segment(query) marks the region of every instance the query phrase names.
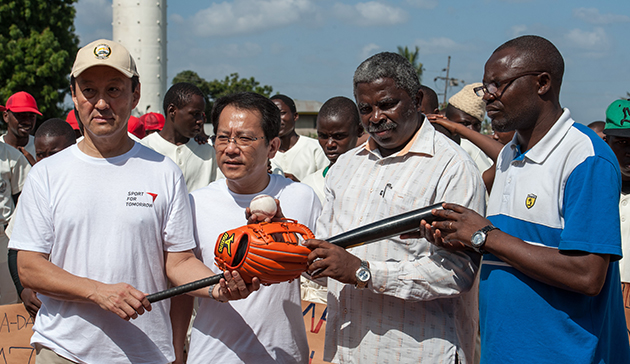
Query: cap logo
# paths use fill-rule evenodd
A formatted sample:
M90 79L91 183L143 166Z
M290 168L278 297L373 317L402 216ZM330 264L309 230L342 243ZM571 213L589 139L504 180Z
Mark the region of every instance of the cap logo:
M108 59L111 54L111 48L106 44L98 44L94 49L94 54L97 59Z

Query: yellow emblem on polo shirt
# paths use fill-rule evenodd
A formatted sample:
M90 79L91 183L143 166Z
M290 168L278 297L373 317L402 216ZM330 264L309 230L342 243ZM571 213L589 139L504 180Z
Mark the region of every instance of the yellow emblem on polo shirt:
M536 201L537 197L535 194L528 194L527 198L526 199L525 204L528 209L531 209L534 205Z
M94 49L94 54L97 59L108 59L111 54L111 48L106 44L98 44Z

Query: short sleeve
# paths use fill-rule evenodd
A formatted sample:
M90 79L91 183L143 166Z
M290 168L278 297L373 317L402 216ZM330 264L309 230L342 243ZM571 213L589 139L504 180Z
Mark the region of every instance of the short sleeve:
M599 156L588 158L574 169L567 180L564 193L563 206L564 225L559 246L559 250L576 250L599 254L611 254L614 261L622 258L619 213L619 205L621 182L621 178L618 166L610 161Z
M177 252L196 248L196 245L193 236L193 232L192 215L189 198L185 182L181 173L174 187L173 197L169 211L167 213L163 231L164 251Z

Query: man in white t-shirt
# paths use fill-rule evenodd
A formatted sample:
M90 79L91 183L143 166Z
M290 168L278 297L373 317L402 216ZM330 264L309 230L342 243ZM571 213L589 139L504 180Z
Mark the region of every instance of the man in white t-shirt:
M7 126L7 132L0 137L0 141L6 143L19 150L23 153L32 166L35 162L35 153L34 138L31 134L35 127L37 115L43 115L39 112L35 98L27 92L21 91L12 95L7 101L5 109L3 112L3 118Z
M308 175L318 170L327 166L329 162L316 140L303 136L298 135L295 131L295 123L299 117L294 101L289 96L279 94L271 97L272 102L280 109L281 115L281 124L279 133L279 137L281 142L279 149L272 161L279 165L286 177L298 182L302 180Z
M77 144L37 164L29 174L21 197L10 247L18 251L18 267L23 286L39 291L42 304L36 318L31 343L37 350L37 362L124 363L169 363L174 361L168 300L150 305L145 294L165 289L169 279L175 286L215 274L195 258L190 206L182 173L172 161L130 139L127 133L127 120L140 98L139 77L132 57L124 47L113 41L102 39L92 42L78 51L71 75L71 91L78 118L84 127L85 138ZM246 286L236 273L229 276L211 291L204 289L194 291L194 295L211 296L222 301L247 296L258 284Z
M165 96L163 104L166 121L161 131L149 135L142 139L141 143L173 160L181 168L189 192L206 186L216 178L216 165L214 146L208 143L200 144L193 138L202 130L204 121L203 113L205 108L205 101L204 96L200 89L191 83L177 83L168 90Z
M313 229L321 208L318 198L307 185L292 182L278 175L267 173L267 159L272 158L278 149L280 142L278 135L280 115L273 103L263 96L253 93L241 93L224 97L216 101L211 117L216 137L215 145L219 167L226 177L190 194L198 250L204 263L218 271L214 264L214 250L218 236L228 230L248 224L245 211L254 197L260 194L266 194L278 199L284 216L295 220ZM188 363L226 362L231 363L308 363L308 346L301 309L299 280L262 287L246 300L239 302L219 303L211 299L200 299L200 304L192 331Z

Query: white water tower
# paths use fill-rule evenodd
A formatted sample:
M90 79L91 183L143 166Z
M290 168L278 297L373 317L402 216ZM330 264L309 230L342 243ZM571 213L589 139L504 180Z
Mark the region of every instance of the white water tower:
M141 84L141 98L134 114L138 116L148 112L155 112L162 113L162 101L166 92L167 72L167 0L113 0L113 40L118 42L127 48L136 61Z

